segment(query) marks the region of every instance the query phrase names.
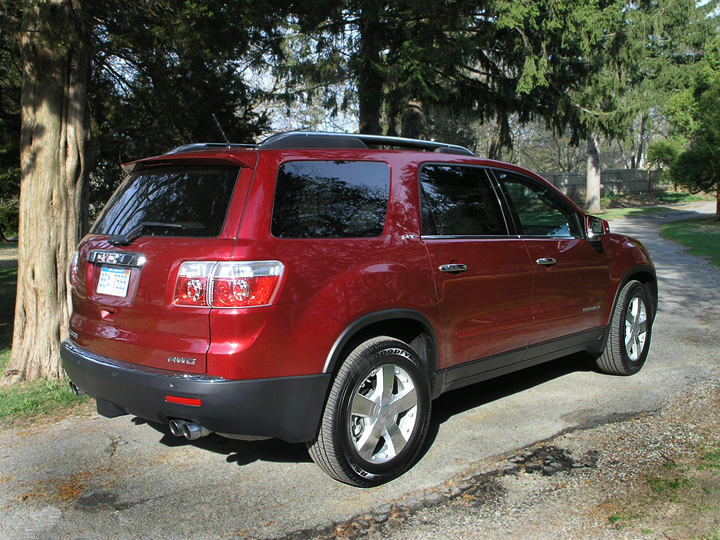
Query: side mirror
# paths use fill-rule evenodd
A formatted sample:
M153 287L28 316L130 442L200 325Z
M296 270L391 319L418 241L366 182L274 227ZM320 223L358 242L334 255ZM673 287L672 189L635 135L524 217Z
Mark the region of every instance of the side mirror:
M610 233L610 229L609 224L607 221L594 216L586 216L586 234L588 239L592 240L608 234Z

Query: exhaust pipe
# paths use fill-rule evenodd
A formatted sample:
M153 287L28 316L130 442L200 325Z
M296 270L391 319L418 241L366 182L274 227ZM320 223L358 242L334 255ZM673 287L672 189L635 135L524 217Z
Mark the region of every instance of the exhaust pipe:
M178 437L183 437L183 427L186 422L184 420L174 419L169 422L169 427L172 435Z
M87 394L79 388L71 381L70 380L69 384L71 392L76 396L80 397L85 396L87 396Z
M196 440L202 437L204 437L212 433L211 431L194 422L178 419L174 419L169 422L169 427L172 434L177 437L184 437L188 440Z
M183 427L183 434L187 440L195 440L208 435L212 432L196 423L190 422L186 422Z

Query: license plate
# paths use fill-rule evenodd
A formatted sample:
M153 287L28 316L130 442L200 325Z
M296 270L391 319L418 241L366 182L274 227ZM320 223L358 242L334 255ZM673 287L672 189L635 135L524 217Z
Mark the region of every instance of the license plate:
M126 297L128 291L131 269L118 267L102 266L97 288L97 293L119 297Z

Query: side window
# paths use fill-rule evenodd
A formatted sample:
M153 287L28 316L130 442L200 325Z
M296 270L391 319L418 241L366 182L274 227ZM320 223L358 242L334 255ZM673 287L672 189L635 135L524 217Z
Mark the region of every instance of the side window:
M508 234L496 194L491 185L485 169L477 167L433 164L423 166L420 172L420 179L422 195L422 235L478 236L496 235L503 236Z
M581 229L577 213L551 190L542 184L519 174L506 171L494 170L507 197L521 234L528 236L571 237L581 236Z
M380 236L384 230L389 202L390 184L390 168L387 163L350 161L295 161L282 164L278 172L271 228L272 235L281 238L331 238Z

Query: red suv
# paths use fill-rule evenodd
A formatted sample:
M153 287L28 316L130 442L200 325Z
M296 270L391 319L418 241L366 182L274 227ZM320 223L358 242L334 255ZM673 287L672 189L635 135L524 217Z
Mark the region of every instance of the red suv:
M640 370L648 354L657 299L656 275L648 251L636 240L610 232L606 221L587 215L539 176L519 167L475 157L465 148L433 142L363 135L288 132L256 145L195 144L124 166L128 175L82 243L71 270L73 316L61 357L75 390L95 397L99 414L109 417L128 414L167 424L174 435L195 439L213 432L230 438L273 438L307 443L312 459L333 478L357 486L372 486L391 480L411 466L426 436L432 400L444 392L583 350L595 356L601 372L628 375Z

